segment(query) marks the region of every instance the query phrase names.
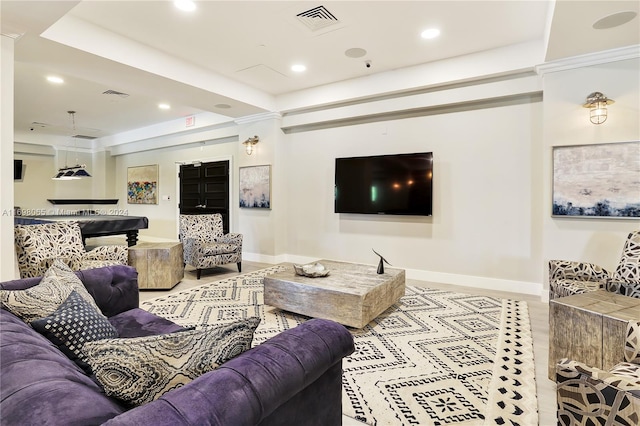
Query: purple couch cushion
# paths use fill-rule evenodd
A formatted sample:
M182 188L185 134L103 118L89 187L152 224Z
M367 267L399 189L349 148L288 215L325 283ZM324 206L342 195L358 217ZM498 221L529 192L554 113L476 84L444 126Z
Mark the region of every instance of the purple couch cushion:
M126 411L123 405L104 395L101 388L55 346L18 318L4 309L0 309L0 327L2 331L0 343L0 356L1 362L0 377L2 395L0 406L3 424L12 425L46 424L52 426L89 425L98 425Z
M184 328L166 319L157 316L139 308L135 308L121 313L109 318L109 322L113 325L118 332L119 337L124 338L149 336L154 335L170 333L185 330Z

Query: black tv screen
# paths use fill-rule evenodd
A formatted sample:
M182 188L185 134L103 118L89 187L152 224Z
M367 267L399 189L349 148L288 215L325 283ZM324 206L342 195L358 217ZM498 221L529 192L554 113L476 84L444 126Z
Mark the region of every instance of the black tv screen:
M431 152L420 153L341 158L337 158L335 162L335 213L345 213L403 215L432 216L432 194L433 156Z
M14 180L21 180L22 178L23 163L22 160L20 160L14 159Z

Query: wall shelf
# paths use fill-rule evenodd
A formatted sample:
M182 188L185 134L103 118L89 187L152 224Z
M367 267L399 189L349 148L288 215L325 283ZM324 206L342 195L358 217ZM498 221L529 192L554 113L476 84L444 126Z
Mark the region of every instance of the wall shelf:
M47 199L51 204L58 205L65 205L88 204L97 204L104 205L117 204L119 199Z

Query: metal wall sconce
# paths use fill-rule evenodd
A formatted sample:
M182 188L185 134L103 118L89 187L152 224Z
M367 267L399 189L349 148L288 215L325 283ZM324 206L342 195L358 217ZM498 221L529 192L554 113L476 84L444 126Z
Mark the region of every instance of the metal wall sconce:
M259 138L256 134L256 136L248 138L247 140L243 142L243 146L244 144L247 155L251 155L254 149L254 145L255 145L259 142Z
M581 106L585 107L590 109L590 121L594 124L601 124L605 122L607 118L608 113L607 106L615 102L599 92L593 92L587 96L586 103Z

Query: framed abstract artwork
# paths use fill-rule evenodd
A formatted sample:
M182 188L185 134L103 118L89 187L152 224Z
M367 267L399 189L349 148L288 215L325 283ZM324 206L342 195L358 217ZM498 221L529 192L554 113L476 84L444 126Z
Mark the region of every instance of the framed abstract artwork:
M142 166L129 167L127 171L127 202L130 204L158 204L158 164Z
M271 188L271 165L263 165L261 166L240 167L239 172L239 206L242 208L254 208L271 209L271 200L270 196Z
M640 219L640 141L629 142L553 147L553 166L552 217Z

